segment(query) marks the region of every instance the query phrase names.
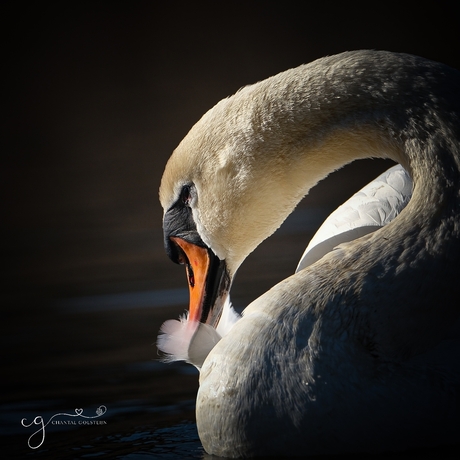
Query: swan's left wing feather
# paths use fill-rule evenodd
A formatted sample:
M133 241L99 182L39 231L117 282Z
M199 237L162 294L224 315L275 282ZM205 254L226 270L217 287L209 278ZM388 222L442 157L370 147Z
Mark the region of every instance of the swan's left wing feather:
M412 193L412 181L409 175L400 165L396 165L382 174L355 194L328 217L313 237L301 258L297 267L296 272L314 263L341 243L348 242L375 231L392 221L404 208L410 200Z

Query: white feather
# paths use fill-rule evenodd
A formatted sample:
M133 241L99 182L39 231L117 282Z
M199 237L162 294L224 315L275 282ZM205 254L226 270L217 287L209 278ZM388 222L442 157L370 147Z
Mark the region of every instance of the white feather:
M234 309L231 303L229 295L225 302L223 310L221 317L217 326L217 331L221 337L225 336L229 332L233 326L241 317Z
M198 326L197 322L188 321L188 312L177 320L168 320L161 326L157 341L157 347L166 355L161 359L166 362L170 362L180 360L188 361L188 350L190 342Z
M412 193L412 181L409 175L401 165L396 165L383 173L363 188L335 210L326 220L312 238L300 260L296 272L312 264L334 249L339 244L351 241L377 230L392 221L404 208L410 200Z
M233 308L228 297L224 305L222 314L216 329L209 325L198 322L190 321L187 313L179 318L179 320L168 320L161 326L160 333L157 340L157 348L166 355L161 359L166 362L181 361L185 361L200 369L204 361L209 353L219 341L224 336L230 331L233 326L241 317Z

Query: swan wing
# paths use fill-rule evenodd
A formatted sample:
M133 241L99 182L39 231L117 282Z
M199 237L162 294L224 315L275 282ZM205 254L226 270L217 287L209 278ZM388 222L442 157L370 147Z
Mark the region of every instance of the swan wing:
M400 165L396 165L383 173L364 187L338 208L330 215L318 230L309 243L298 264L296 272L301 270L317 261L340 244L354 240L377 230L392 221L404 208L410 200L412 193L412 180L406 170Z

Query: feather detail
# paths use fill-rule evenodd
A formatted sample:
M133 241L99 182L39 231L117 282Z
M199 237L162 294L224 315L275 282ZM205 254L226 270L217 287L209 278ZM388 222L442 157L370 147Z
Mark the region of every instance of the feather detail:
M179 318L179 320L168 320L161 326L157 341L157 348L165 354L161 361L168 362L179 361L183 360L188 362L188 349L193 336L195 333L198 326L197 322L188 321L188 312Z
M409 175L400 164L389 169L363 188L335 210L327 219L312 238L300 260L296 270L297 272L317 261L340 244L354 240L379 229L391 222L406 206L412 195L412 181Z
M198 326L194 335L191 339L188 349L188 358L186 361L194 365L199 371L209 353L220 340L221 338L216 329L209 325L204 323L198 323Z
M209 353L224 335L229 332L234 324L240 319L240 315L234 310L229 299L227 297L220 320L216 329L209 325L200 322L190 321L187 313L179 318L179 320L168 320L161 325L160 333L157 339L157 348L166 355L161 360L165 362L184 361L191 364L200 369L204 361Z
M222 314L216 329L220 336L223 337L230 331L233 326L242 316L236 312L231 303L229 295L225 302L223 309Z

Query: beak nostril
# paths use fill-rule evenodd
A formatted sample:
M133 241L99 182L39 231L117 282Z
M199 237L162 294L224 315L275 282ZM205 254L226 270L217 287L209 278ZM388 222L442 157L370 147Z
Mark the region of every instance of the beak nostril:
M177 253L177 262L182 265L188 265L188 260L184 252L178 247L176 247Z
M181 265L185 265L186 269L187 276L188 282L192 289L195 285L195 277L193 269L187 255L180 245L173 239L169 239L170 247L170 256L173 261Z
M195 278L192 266L188 263L186 265L187 270L187 274L190 287L192 287L192 289L195 285Z
M172 239L168 238L166 241L166 250L167 254L171 260L175 263L182 265L187 265L189 262L187 256L181 247Z

